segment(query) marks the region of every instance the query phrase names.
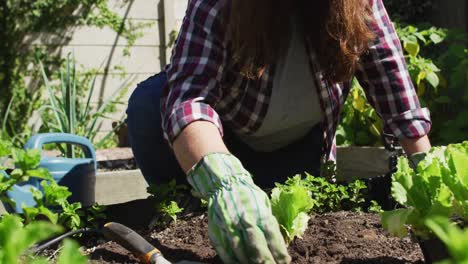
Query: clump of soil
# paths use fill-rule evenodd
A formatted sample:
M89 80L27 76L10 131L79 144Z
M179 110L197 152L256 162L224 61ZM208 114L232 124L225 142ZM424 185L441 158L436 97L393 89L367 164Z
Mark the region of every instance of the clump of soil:
M421 251L416 243L407 238L401 239L392 237L381 228L379 216L374 214L347 212L338 212L314 216L309 222L309 227L302 239L297 239L290 244L289 251L294 263L304 263L331 264L335 263L384 264L423 263ZM207 232L208 223L206 215L193 215L180 219L163 230L144 234L148 241L160 249L166 258L171 261L189 260L210 263L221 263L210 243ZM95 261L91 263L139 263L136 259L128 252L112 242L108 242L100 245L91 250L90 258Z

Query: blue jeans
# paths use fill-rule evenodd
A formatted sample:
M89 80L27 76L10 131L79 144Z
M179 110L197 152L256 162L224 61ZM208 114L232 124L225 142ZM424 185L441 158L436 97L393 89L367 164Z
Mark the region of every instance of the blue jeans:
M160 104L160 98L163 86L167 83L166 73L162 72L140 83L130 97L127 112L127 123L130 142L136 161L146 180L149 184L166 182L175 178L178 182L185 183L185 176L178 164L172 150L164 139L161 125ZM224 141L231 153L241 160L244 166L252 175L257 185L266 188L274 187L274 182L284 182L287 177L306 172L319 176L320 162L322 151L322 129L318 124L303 138L283 148L270 152L259 152L252 149L236 137L227 126L224 126Z

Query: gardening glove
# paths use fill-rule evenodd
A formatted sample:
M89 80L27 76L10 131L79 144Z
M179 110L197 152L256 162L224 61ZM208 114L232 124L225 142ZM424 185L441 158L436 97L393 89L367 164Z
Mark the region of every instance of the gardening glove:
M413 169L414 170L416 170L417 167L420 162L425 159L425 158L427 154L426 152L417 152L408 156L408 158L410 165Z
M214 153L206 156L192 168L188 174L188 180L196 195L208 201L209 236L212 244L221 258L226 263L290 263L290 258L276 218L272 214L270 201L266 193L254 184L250 174L244 169L240 161L232 154Z

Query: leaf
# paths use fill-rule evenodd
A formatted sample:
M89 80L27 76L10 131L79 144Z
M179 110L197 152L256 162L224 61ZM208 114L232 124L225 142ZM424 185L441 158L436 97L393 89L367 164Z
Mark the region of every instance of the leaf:
M168 204L163 206L160 211L173 219L174 222L178 221L177 220L177 214L183 212L184 209L179 207L176 201L170 201Z
M65 239L62 245L62 250L61 250L57 260L57 264L71 264L69 263L78 264L82 264L87 263L88 260L86 256L82 255L79 251L79 244L74 241L69 239Z
M439 84L439 78L435 72L429 72L428 74L427 72L426 80L430 83L432 87L437 88Z
M419 86L422 80L424 80L426 77L426 72L424 71L420 71L417 76L416 81L416 85Z
M288 235L292 238L297 237L302 238L302 236L305 232L308 227L308 222L310 218L307 213L303 212L301 212L295 217L292 224L291 231Z
M404 48L408 53L409 55L414 57L417 56L420 50L420 46L417 41L418 40L409 40L404 42Z
M439 239L443 241L447 248L454 263L468 263L468 251L466 250L468 247L468 229L463 230L459 228L453 223L450 222L447 218L443 217L431 217L424 222L433 232Z
M421 97L425 94L426 90L426 84L424 82L420 82L417 86L417 93L418 97Z
M44 240L62 231L62 228L53 224L41 221L34 222L25 226L22 223L20 218L15 215L4 215L0 223L0 263L7 263L11 264L18 263L18 257L31 246L36 243Z
M6 141L0 139L0 158L2 158L10 156L12 147L10 143Z
M25 171L27 172L25 174L31 177L47 180L53 180L52 176L47 169L43 168L37 168L37 169Z
M434 33L432 33L432 35L431 33L429 37L432 41L433 42L435 43L433 44L438 44L442 42L445 39L438 34Z
M13 149L12 152L13 159L16 167L23 170L24 171L34 169L38 167L40 162L41 156L41 154L40 150L34 149L30 149L26 151L19 149Z
M300 176L291 179L284 185L277 184L277 186L272 190L271 199L271 203L273 215L276 217L280 225L284 227L289 237L285 238L288 242L293 240L294 236L301 236L307 227L307 222L304 224L305 217L312 208L313 206L313 201L308 192L307 188L300 183Z
M61 186L59 185L54 181L51 182L43 181L42 180L41 185L43 188L44 195L45 199L45 202L47 206L59 206L64 202L65 202L67 198L71 196L72 194L68 189L66 186Z
M408 220L409 216L413 213L414 209L397 209L392 211L386 212L381 213L381 219L382 225L390 234L395 236L402 237L406 236L408 233L406 226L408 224Z

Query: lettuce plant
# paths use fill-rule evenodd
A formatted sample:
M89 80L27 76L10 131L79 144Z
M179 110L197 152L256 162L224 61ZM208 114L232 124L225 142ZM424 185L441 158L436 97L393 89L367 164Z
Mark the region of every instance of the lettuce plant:
M291 242L296 236L300 238L304 233L308 226L309 215L308 214L313 206L313 201L307 188L302 183L300 175L298 175L286 181L286 185L276 183L276 187L272 190L271 199L272 211L279 223L284 237L287 243Z
M433 147L424 160L420 162L415 170L410 167L408 160L404 157L400 157L398 162L397 171L393 176L392 183L392 194L396 201L406 207L404 208L382 213L382 224L392 235L403 236L407 234L407 225L411 226L413 233L420 238L425 239L429 238L431 233L425 224L426 219L435 216L444 217L448 219L455 217L461 217L465 222L468 218L468 142L450 145L446 147Z
M432 217L425 221L426 225L446 246L451 257L451 259L444 261L439 264L447 264L468 263L468 229L463 230L452 223L447 219L443 217Z

